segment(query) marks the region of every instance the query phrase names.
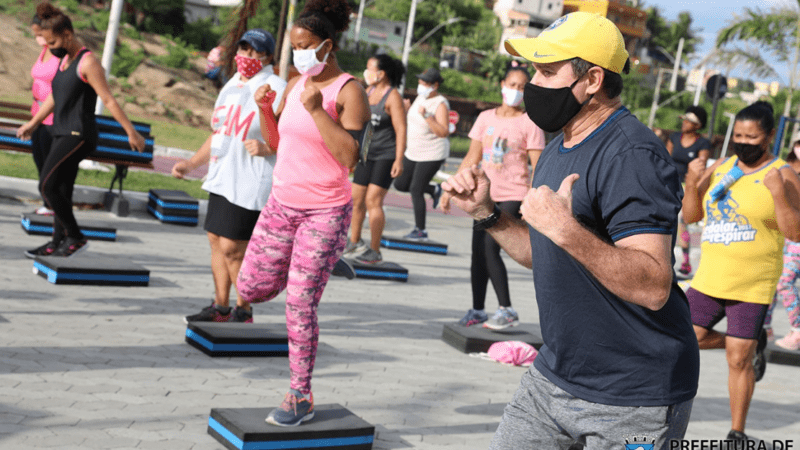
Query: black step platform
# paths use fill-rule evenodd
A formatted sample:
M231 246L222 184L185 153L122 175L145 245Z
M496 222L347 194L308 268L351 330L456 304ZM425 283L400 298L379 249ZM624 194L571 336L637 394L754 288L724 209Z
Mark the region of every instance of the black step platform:
M44 235L51 236L53 233L53 217L34 214L22 214L21 223L21 227L30 235ZM93 240L116 241L117 234L115 228L95 223L80 223L79 225L82 233L89 239Z
M521 341L530 344L538 350L543 344L539 324L522 324L502 330L494 331L483 327L479 324L467 327L455 323L443 325L442 340L463 353L486 352L493 343L504 341Z
M197 225L199 207L198 200L193 197L184 191L176 190L151 189L149 192L148 207L148 212L162 222L166 223L188 225Z
M185 341L209 356L240 357L250 356L261 357L276 357L288 356L288 337L285 323L275 324L242 323L226 322L220 323L214 322L190 322L187 327Z
M788 350L778 346L773 343L769 343L766 349L766 358L769 363L800 366L800 350Z
M408 270L398 264L384 261L373 264L367 264L361 263L354 259L347 259L353 265L357 278L389 280L404 282L408 282Z
M381 247L392 249L433 254L446 255L448 248L447 244L443 244L432 240L412 240L400 238L383 236L380 243Z
M296 427L280 427L265 423L265 419L273 408L212 408L208 423L208 432L226 448L233 450L294 449L366 450L371 450L376 428L337 403L325 405L314 405L315 418Z
M104 285L127 286L147 286L149 282L149 270L129 261L119 258L101 257L81 254L70 257L60 257L52 256L35 258L33 266L33 272L41 276L51 283L59 284Z

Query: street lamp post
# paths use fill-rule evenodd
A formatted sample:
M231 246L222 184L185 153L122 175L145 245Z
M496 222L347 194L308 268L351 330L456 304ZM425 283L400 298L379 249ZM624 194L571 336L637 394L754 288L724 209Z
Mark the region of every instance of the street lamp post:
M404 67L408 68L408 62L411 46L411 42L413 35L413 30L418 0L411 0L411 7L406 32L404 47L401 60ZM406 75L404 75L400 88L401 96L404 91L406 82Z

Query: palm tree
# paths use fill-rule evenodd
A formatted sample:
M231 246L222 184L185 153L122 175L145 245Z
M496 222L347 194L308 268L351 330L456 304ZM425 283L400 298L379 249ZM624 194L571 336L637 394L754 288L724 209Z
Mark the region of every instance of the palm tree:
M735 66L748 70L750 74L761 77L778 76L778 71L763 58L758 48L762 49L776 58L779 62L788 64L789 91L785 105L783 115L789 117L793 92L797 89L800 78L798 67L800 60L800 35L797 30L800 25L800 0L796 0L797 8L788 5L772 8L766 12L759 9L746 8L743 17L736 16L731 20L730 25L720 30L717 35L718 61L729 67ZM734 44L738 42L745 43L745 48ZM793 134L798 130L796 125Z

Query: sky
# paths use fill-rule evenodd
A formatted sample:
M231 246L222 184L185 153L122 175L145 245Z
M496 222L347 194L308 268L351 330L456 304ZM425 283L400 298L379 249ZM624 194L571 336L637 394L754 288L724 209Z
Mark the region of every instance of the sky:
M798 0L643 0L643 7L657 6L665 19L672 21L677 19L679 13L683 11L690 11L693 21L693 27L701 30L698 34L704 40L697 48L698 57L688 66L684 65L684 68L689 68L703 56L714 50L717 32L731 23L735 14L743 15L745 7L767 10L775 6L781 6L785 5L797 9ZM787 69L762 50L762 54L782 76L780 78L758 79L742 71L731 71L730 76L740 78L749 78L755 81L778 81L784 84L788 82L787 75Z

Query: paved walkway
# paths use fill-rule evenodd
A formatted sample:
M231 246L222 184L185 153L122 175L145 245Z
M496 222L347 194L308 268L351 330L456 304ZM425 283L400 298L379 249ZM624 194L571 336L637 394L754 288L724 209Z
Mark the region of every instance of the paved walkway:
M138 210L125 219L98 211L80 212L79 220L108 221L118 228L118 242L92 241L87 253L131 259L152 271L149 288L56 286L31 273L31 263L21 251L42 244L44 238L26 235L19 227L19 215L33 208L20 200L35 199L34 182L0 177L0 342L0 449L222 449L205 431L209 412L214 407L276 407L288 388L288 362L282 358L210 358L185 344L182 317L208 304L213 294L207 241L201 229L161 224ZM317 404L340 403L377 427L375 449L485 449L524 370L474 358L459 353L440 340L443 324L459 319L470 305L469 270L470 222L468 218L433 214L429 216L431 237L450 244L447 257L385 250L385 259L400 263L411 271L408 283L331 279L319 309L321 341L313 385ZM769 365L765 379L756 387L747 432L760 439L800 439L800 367ZM702 352L701 382L688 433L689 439L722 439L729 429L726 359L722 351ZM530 272L507 259L514 304L524 322L538 322ZM414 220L410 209L388 206L387 234L397 235L410 229ZM284 296L255 307L256 322L283 322ZM785 312L777 308L775 328L779 336L789 329ZM492 309L498 304L491 289L486 305Z

